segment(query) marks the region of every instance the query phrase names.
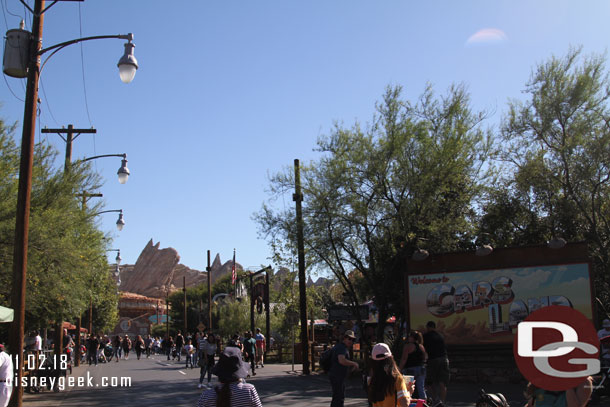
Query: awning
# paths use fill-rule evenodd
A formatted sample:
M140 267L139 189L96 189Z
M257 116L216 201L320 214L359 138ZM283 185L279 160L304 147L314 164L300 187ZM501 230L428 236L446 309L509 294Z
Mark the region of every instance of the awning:
M10 308L0 306L0 323L5 323L12 322L14 317L14 310Z
M68 322L64 321L62 325L62 328L70 330L75 330L76 328L76 326Z

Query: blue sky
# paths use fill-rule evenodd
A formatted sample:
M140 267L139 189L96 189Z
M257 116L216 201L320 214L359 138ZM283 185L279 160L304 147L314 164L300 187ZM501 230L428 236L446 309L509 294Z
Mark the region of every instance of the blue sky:
M39 126L54 128L72 124L78 128L96 127L97 135L82 134L74 143L73 159L103 154L127 153L132 174L127 184L119 185L115 178L120 159L97 159L94 165L106 180L102 191L107 209L124 209L126 224L122 232L115 232L114 247L121 249L123 263L133 264L149 239L179 251L183 265L202 270L206 267L206 249L228 261L236 247L238 262L246 267L270 264L268 244L259 238L252 216L267 198L268 175L291 165L296 157L305 162L319 157L313 150L317 137L329 133L335 121L350 126L356 121L366 124L372 117L374 106L388 85L403 85L405 98L416 99L429 81L440 95L454 82L467 84L474 108L492 111L488 126L497 126L509 99L520 97L533 67L553 55L564 56L570 46L583 45L585 53L604 53L610 40L610 1L541 1L395 1L323 0L231 1L90 0L58 3L45 14L43 47L83 36L134 33L139 70L132 84L120 83L116 63L122 54L124 40L95 40L66 48L51 58L42 72ZM19 122L18 139L21 135L25 81L7 77L0 84L0 115L6 122ZM28 28L32 19L18 0L1 0L3 15L0 20L3 29L17 28L24 15ZM57 135L37 134L37 140L46 140L62 151L65 147ZM114 231L115 214L99 215L103 230ZM277 204L294 207L290 195Z

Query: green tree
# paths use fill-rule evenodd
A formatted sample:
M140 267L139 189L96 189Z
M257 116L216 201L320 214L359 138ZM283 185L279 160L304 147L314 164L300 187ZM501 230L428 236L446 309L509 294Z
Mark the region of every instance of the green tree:
M302 168L304 230L308 264L334 274L354 306L374 296L382 320L390 313L402 314L402 282L404 257L423 244L437 252L449 251L472 246L474 202L479 196L486 173L485 166L492 152L491 137L481 126L486 114L472 112L469 106L469 96L463 86L452 86L445 97L436 98L430 86L415 104L401 98L402 88L396 87L387 89L370 126L364 131L358 123L349 128L335 127L330 135L317 141L322 158ZM285 242L295 242L294 215L288 210L282 211L265 204L256 217L263 235L269 238L276 248ZM291 169L272 176L270 184L272 199L295 188ZM358 288L349 277L353 270L361 272L362 284Z
M90 299L97 305L106 304L104 312L99 312L99 324L104 325L116 320L116 285L109 285L109 273L105 253L109 240L97 227L94 214L101 209L99 205L84 209L77 194L83 191L95 191L100 185L99 177L91 170L90 165L79 165L79 170L64 174L63 169L55 168L57 152L47 144L36 144L35 149L32 184L28 256L28 270L26 284L26 329L45 327L52 321L72 320L88 308ZM19 162L19 150L14 143L14 126L8 126L0 122L0 225L0 268L6 272L0 273L0 303L9 306L12 286L12 264Z
M271 287L278 286L279 290L271 292L270 301L275 304L271 311L272 328L271 330L277 342L291 342L295 327L295 323L290 318L290 314L298 314L300 309L300 301L297 272L289 271L281 276L276 274L271 279ZM316 319L327 318L323 309L332 303L328 289L321 287L309 286L306 290L307 303L306 306L308 319L312 320Z
M187 287L187 330L193 333L201 322L207 325L208 296L207 283L191 287ZM184 331L184 294L181 289L172 293L169 298L170 304L170 314L172 329L176 331Z
M589 242L595 270L594 279L598 294L603 297L606 304L610 304L610 149L610 83L603 55L583 56L581 47L570 50L564 58L553 57L537 66L525 88L526 100L510 102L510 110L502 125L501 133L504 144L503 158L506 165L505 192L495 193L487 207L488 215L482 219L492 225L502 207L508 205L520 216L516 225L505 224L503 229L508 234L513 226L515 239L538 235L545 238L562 237L568 240L585 240Z

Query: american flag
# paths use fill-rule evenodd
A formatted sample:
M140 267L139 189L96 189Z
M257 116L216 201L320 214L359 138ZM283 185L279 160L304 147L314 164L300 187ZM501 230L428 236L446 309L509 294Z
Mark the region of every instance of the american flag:
M235 254L235 248L234 251L233 261L232 268L232 285L235 285L236 281L236 271Z

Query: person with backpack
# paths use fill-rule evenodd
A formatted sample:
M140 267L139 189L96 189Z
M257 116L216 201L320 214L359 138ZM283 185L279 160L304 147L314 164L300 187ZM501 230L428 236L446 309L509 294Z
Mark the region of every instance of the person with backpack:
M330 406L333 407L344 407L345 393L345 380L351 367L354 370L359 369L359 365L350 359L350 354L349 349L351 349L356 338L352 330L348 330L344 333L342 341L333 347L332 352L331 366L329 370L329 378L332 390L332 400Z

